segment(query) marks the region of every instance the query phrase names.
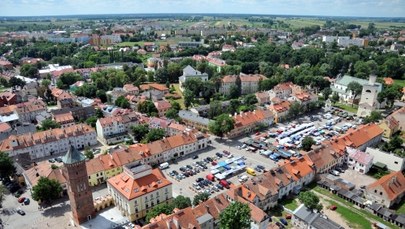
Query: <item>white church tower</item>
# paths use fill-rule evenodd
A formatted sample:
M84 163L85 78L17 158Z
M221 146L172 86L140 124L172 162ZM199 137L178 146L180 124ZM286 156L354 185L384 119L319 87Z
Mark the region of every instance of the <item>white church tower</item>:
M380 90L380 85L376 83L377 76L373 74L369 76L369 82L363 86L362 92L360 100L358 109L357 114L358 117L365 117L371 114L371 112L375 110L379 105L378 100L377 102L377 97Z

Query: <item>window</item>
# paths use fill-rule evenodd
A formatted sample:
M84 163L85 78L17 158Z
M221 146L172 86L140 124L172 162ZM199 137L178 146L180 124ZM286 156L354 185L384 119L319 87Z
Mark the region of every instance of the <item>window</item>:
M398 161L393 162L396 164L398 164Z
M380 196L381 195L384 193L380 192Z

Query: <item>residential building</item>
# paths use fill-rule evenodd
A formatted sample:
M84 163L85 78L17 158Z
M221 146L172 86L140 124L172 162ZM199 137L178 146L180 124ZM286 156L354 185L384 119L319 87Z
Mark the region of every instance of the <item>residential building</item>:
M7 60L3 59L0 59L0 68L6 70L12 70L13 68L13 64Z
M57 123L63 128L75 125L75 120L72 114L73 113L65 113L61 114L53 115L53 118L56 123Z
M380 121L380 123L378 124L381 129L383 129L383 137L390 139L392 135L398 131L400 127L400 123L391 115Z
M131 222L142 218L157 204L170 202L172 198L172 184L159 169L152 169L151 166L137 163L132 163L124 166L124 172L113 177L107 180L107 188L109 193L113 198L116 206L120 211L124 215L130 219Z
M347 162L348 168L349 168L363 174L366 174L369 170L373 164L373 156L362 151L358 150L348 147L347 150L348 155L347 158Z
M196 70L192 67L189 65L183 69L183 73L182 76L179 77L179 85L181 90L184 91L184 85L187 80L193 78L199 79L203 82L208 81L208 74L206 73L201 73L200 71Z
M200 116L204 117L208 117L210 110L212 106L209 104L207 105L200 105L196 107L190 108L189 110L194 113ZM222 102L218 102L221 107L221 110L225 111L226 110L227 110L230 105L230 101L220 101Z
M46 160L45 161L37 162L33 167L28 169L23 172L23 176L28 189L32 191L32 188L37 185L38 182L41 177L44 177L50 179L56 180L60 183L63 190L63 193L66 194L67 192L67 185L65 177L63 176L61 168L52 169L52 165L54 165ZM57 166L63 166L62 164L58 163L54 164Z
M18 100L17 95L14 93L7 91L0 93L0 107L8 106L17 104Z
M133 85L134 84L125 84L123 87L123 89L127 94L132 95L138 95L139 93L139 89L138 87Z
M342 76L339 76L333 84L331 84L331 88L333 92L335 92L339 95L340 101L348 103L357 103L359 98L358 97L354 98L354 94L349 90L347 90L347 86L348 86L350 82L356 82L363 86L367 84L369 81L362 79L346 75ZM382 84L380 83L374 83L374 84L377 88L377 94L382 91Z
M137 114L133 112L128 114L117 116L112 116L98 119L96 123L96 127L97 133L98 138L107 144L111 144L124 141L129 130L130 130L131 126L139 124L138 118Z
M222 52L235 52L236 50L236 48L232 45L224 44L222 48Z
M365 117L370 115L372 111L376 110L380 107L380 103L377 100L377 98L381 84L377 85L376 82L377 76L375 75L370 75L368 83L364 85L363 86L358 109L357 114L358 117Z
M186 125L193 127L200 130L208 130L208 127L209 123L211 120L207 118L202 117L190 111L184 110L180 110L178 114L179 116Z
M29 156L32 160L67 152L71 144L80 149L97 144L96 131L91 127L85 124L77 124L70 127L53 129L34 133L29 133L21 135L13 135L0 143L0 151L8 153L10 156L14 157L20 155Z
M161 100L159 101L155 101L154 104L158 111L159 118L160 117L164 117L167 111L172 107L170 102L169 102L165 100Z
M396 204L400 203L405 193L405 178L401 171L393 172L389 174L382 177L378 180L367 186L365 192L365 196L370 200L376 203L379 203L389 208Z
M36 116L41 115L48 112L47 111L46 105L42 100L36 99L34 99L27 102L16 104L17 109L16 110L17 113L19 118L19 122L23 123L26 122L33 122L36 120Z
M224 76L221 80L221 85L219 89L219 92L225 95L228 95L232 86L237 86L236 84L237 78L240 78L241 84L241 94L249 94L257 92L259 88L259 83L260 81L265 79L265 76L257 74L242 74L238 75L228 75Z
M314 146L311 151L308 152L307 155L309 158L314 164L314 168L317 174L327 173L339 165L342 165L344 161L344 155L345 154L336 152L329 144L322 144L319 146Z
M103 183L106 182L106 178L103 164L99 157L97 157L86 161L86 168L88 176L88 181L90 186L95 186Z
M273 89L269 91L270 99L277 98L281 99L282 100L286 100L290 97L293 92L293 85L295 85L291 82L287 82L283 83L280 83L275 86L274 87Z
M399 126L398 130L401 131L405 131L405 106L403 106L403 107L397 110L387 117L391 117L393 118L398 122Z
M235 122L234 127L228 134L227 132L227 137L231 138L235 137L252 132L258 125L262 125L266 127L268 127L273 124L274 120L274 116L271 111L258 109L258 110L251 111L245 112L240 112L240 114L234 114L233 118Z
M12 133L12 129L10 125L9 124L4 122L0 122L0 141L1 141L8 138L11 134Z
M48 66L39 70L40 77L43 78L47 76L49 73L49 75L53 75L55 73L60 73L64 71L68 72L72 72L74 71L72 66L69 65L65 66L59 66L59 64L49 64Z
M259 105L270 104L270 97L269 93L264 91L265 92L256 92L255 95Z
M143 84L139 86L141 91L158 91L164 94L169 93L169 89L163 84L153 83L149 83L147 84Z
M294 182L293 193L299 193L299 192L303 186L307 185L313 181L315 177L315 173L314 164L307 155L302 156L297 158L293 158L293 157L289 160L284 160L283 162L279 162L279 164L284 166L286 170L292 177L292 181Z
M221 72L222 69L225 65L226 67L226 62L223 60L218 58L208 57L205 59L208 61L208 65L211 66L215 68L217 72Z
M320 213L312 211L312 210L307 208L304 204L302 204L295 210L294 210L292 218L292 223L294 227L294 228L301 229L326 229L324 228L333 229L343 229L345 228L341 226Z
M373 155L373 163L375 164L379 164L384 167L385 167L389 170L394 171L401 171L405 169L405 158L399 156L393 153L391 153L385 152L375 148L367 147L366 149L366 153L371 155L372 157Z
M193 42L189 41L191 42L178 42L178 47L181 48L197 48L203 44L202 42Z
M327 141L334 149L335 151L340 153L346 151L346 147L349 147L364 151L367 147L374 146L380 142L382 138L383 130L376 124L372 123L372 124L361 125L355 129L350 129L344 134L338 137L333 138L329 141Z
M75 120L85 120L88 118L96 115L96 111L94 107L92 106L85 107L79 106L74 106L72 107L67 107L60 109L51 110L52 115L56 115L68 113L71 113Z
M112 103L116 103L115 102L118 98L119 97L124 96L124 98L127 94L127 93L124 89L119 87L114 87L112 91L107 91L106 95L110 96L111 100Z
M75 106L75 103L72 96L69 92L57 88L53 88L51 91L52 96L56 99L57 103L57 106L59 109L72 107Z
M267 108L273 113L275 123L281 122L287 118L288 114L291 104L290 102L285 100L281 100L277 98L273 98L272 100L272 104Z

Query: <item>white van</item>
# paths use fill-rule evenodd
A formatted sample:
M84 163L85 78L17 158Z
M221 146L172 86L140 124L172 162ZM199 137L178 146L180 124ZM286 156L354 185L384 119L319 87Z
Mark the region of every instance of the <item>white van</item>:
M159 168L162 170L168 168L169 168L169 163L167 162L163 162L165 163L160 164Z
M341 173L336 170L333 170L330 172L332 175L339 176L340 174Z

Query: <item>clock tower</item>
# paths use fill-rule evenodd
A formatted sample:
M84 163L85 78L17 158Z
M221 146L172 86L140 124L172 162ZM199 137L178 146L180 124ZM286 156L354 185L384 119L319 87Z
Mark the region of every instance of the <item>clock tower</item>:
M91 219L95 215L95 211L93 203L92 191L89 186L88 180L88 176L86 168L85 160L85 156L76 149L71 145L70 148L66 154L62 159L64 166L63 171L63 175L67 182L67 189L71 207L73 221L78 225Z

